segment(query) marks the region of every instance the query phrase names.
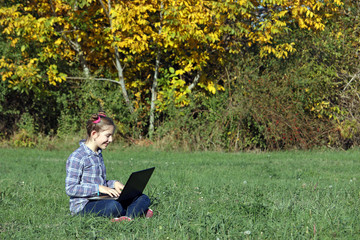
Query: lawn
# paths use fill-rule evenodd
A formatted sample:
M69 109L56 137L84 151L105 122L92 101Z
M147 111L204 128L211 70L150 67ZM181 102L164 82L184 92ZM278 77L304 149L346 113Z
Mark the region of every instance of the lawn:
M64 191L65 163L71 151L47 151L35 149L0 149L0 239L214 239L360 239L360 167L359 150L341 151L301 151L258 153L228 153L206 152L187 153L181 152L168 152L142 149L122 150L110 150L103 152L109 179L117 179L125 182L131 172L153 166L157 167L145 191L152 200L152 208L155 213L152 219L139 218L132 222L113 223L105 218L70 216L68 208L68 198Z

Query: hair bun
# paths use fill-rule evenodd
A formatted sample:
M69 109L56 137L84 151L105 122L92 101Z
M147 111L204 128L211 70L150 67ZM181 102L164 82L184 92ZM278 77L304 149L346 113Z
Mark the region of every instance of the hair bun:
M89 120L92 122L96 121L99 117L99 115L97 114L92 114Z
M106 126L113 126L115 131L116 126L111 118L106 116L105 111L101 110L99 110L98 113L92 114L87 122L86 128L87 132L88 138L91 137L91 132L94 131L98 132Z
M101 110L97 113L97 115L101 115L106 116L106 115L105 111Z

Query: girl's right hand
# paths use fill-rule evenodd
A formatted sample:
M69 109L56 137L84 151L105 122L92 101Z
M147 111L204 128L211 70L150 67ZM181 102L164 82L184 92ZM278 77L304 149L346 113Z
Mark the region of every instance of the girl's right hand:
M99 192L101 193L110 195L112 197L119 197L120 194L114 189L101 185L99 185Z

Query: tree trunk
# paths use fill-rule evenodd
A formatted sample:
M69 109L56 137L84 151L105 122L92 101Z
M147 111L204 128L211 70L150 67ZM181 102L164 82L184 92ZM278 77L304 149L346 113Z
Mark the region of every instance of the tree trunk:
M201 72L199 71L196 75L192 83L188 86L188 90L192 91L192 89L196 86L200 79Z
M155 113L156 108L155 101L157 100L158 82L158 76L160 65L160 61L161 57L160 48L158 48L156 58L155 69L153 82L151 90L151 100L150 111L149 130L149 136L150 140L152 140L154 131ZM162 29L162 28L161 24L163 16L162 17L163 6L163 2L161 2L160 11L160 24L158 33L160 36Z
M123 69L120 62L118 48L119 47L115 46L115 60L116 68L118 72L118 75L119 81L124 99L125 99L126 104L131 114L132 113L134 112L134 109L130 100L129 99L127 92L124 78L123 73Z
M157 83L159 69L160 65L160 56L161 58L160 50L158 50L156 58L156 63L154 77L152 86L151 91L151 100L150 113L149 132L149 137L151 141L153 136L154 130L155 113L156 105L155 107L155 102L157 98L157 94L158 82Z
M123 68L120 61L120 56L117 45L114 48L115 59L115 63L114 63L118 73L119 83L121 87L122 94L125 100L127 106L130 112L131 113L135 112L132 104L128 96L126 88L125 81L123 73ZM108 4L107 9L104 4L101 0L99 0L100 3L109 20L110 29L114 29L113 28L112 22L110 14L111 10L111 4L110 0L108 0ZM115 35L113 35L113 38L115 42Z

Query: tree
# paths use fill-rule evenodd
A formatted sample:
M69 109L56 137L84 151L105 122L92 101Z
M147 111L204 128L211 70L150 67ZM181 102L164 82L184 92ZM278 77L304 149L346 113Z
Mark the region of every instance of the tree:
M306 30L322 31L327 18L343 4L341 0L305 0L301 1L265 0L227 0L223 1L185 0L174 1L168 0L97 0L35 0L30 3L13 0L0 9L0 25L14 48L21 49L22 59L16 59L9 57L0 59L3 80L8 81L11 86L24 91L47 80L52 85L60 84L68 78L79 78L111 81L120 85L122 94L130 112L136 111L143 105L148 109L150 117L149 130L150 138L154 130L155 111L166 110L167 102L174 101L181 107L189 103L188 96L197 85L207 94L213 94L225 88L211 76L215 66L226 64L230 56L255 46L263 58L273 53L277 58L285 58L295 50L294 42L281 42L281 34L289 34L294 24ZM79 65L83 71L83 76L72 76L68 69Z

